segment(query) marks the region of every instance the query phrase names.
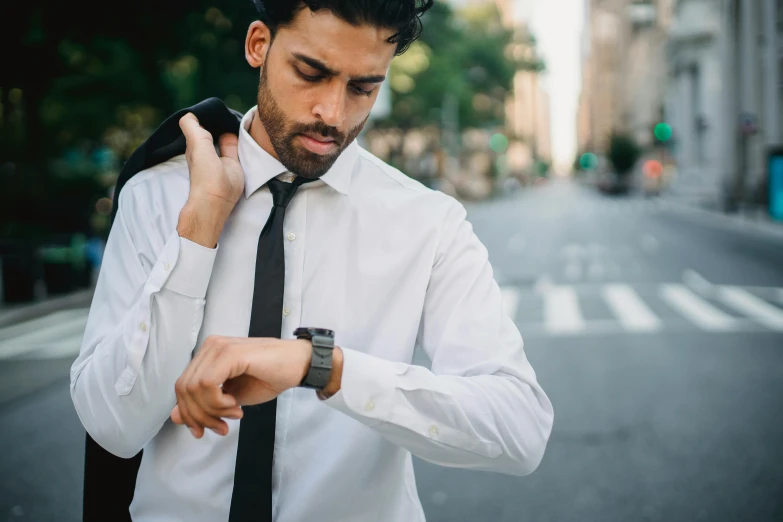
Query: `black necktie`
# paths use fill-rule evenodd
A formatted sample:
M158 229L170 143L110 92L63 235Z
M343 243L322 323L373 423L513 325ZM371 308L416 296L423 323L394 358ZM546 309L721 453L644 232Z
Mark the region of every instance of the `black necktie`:
M244 413L240 423L233 492L230 509L229 522L272 522L272 470L275 434L276 399L262 404L243 408ZM313 180L297 176L291 184L272 178L266 183L273 197L274 206L258 240L254 288L249 330L249 337L281 337L285 271L283 229L285 209L300 185Z

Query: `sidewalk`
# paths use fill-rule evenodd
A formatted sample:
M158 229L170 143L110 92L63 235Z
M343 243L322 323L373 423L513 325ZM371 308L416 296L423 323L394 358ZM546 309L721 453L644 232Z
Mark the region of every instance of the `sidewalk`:
M91 288L72 292L74 293L53 297L48 297L32 303L18 304L8 304L0 303L0 328L2 328L47 315L60 310L72 309L89 307L91 302L94 290Z
M727 214L719 210L694 201L689 201L675 197L663 196L659 199L661 206L693 218L710 225L764 236L771 239L783 240L783 222L773 221L765 210L760 208L747 209L733 214Z

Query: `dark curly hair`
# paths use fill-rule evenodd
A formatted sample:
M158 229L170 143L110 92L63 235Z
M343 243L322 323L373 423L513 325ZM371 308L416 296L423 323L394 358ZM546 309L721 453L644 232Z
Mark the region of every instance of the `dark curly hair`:
M420 37L422 29L421 16L433 6L433 0L250 0L259 12L261 22L265 23L274 35L277 29L290 23L298 11L306 7L313 11L324 9L329 10L338 17L353 25L368 24L379 27L389 28L397 31L388 39L388 43L397 43L397 48L395 54L399 55L405 52L413 41Z

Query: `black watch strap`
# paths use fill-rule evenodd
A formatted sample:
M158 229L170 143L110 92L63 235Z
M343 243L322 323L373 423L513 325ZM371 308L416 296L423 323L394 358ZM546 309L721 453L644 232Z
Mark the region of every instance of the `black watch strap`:
M330 330L318 328L298 328L294 333L298 339L309 339L312 344L312 354L310 366L307 374L298 386L319 390L323 390L328 384L331 376L332 366L332 358L334 346L334 332Z

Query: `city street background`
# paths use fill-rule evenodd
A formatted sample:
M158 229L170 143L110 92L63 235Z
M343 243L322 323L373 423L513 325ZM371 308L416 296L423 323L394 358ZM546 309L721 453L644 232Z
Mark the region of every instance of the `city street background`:
M516 477L446 468L415 459L417 487L429 521L783 522L783 47L783 0L438 0L422 20L423 36L393 61L359 141L368 151L426 186L459 198L488 253L509 314L522 332L527 355L556 411L553 432L542 464L530 477ZM73 522L81 519L84 432L69 396L69 370L78 353L110 225L118 172L130 155L168 115L214 95L242 113L256 104L258 73L245 62L243 47L248 24L257 17L248 1L175 0L129 9L80 1L16 3L0 36L3 72L0 76L0 427L0 521ZM417 352L414 363L428 366L427 356Z

